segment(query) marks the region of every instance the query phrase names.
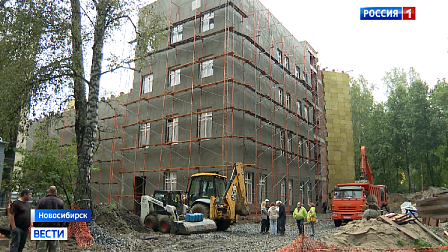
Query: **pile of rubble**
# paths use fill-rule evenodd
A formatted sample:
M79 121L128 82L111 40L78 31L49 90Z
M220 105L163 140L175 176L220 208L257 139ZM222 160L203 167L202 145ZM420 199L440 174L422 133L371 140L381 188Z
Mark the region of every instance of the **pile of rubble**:
M340 227L338 231L321 238L321 241L328 245L335 246L340 246L358 248L364 247L380 249L403 248L411 248L415 246L439 246L443 245L445 236L441 228L428 228L413 217L408 215L397 214L399 215L383 215L376 219L364 220L357 220L350 222L344 226Z
M391 212L399 212L401 211L400 207L402 203L406 202L410 202L414 204L419 201L424 199L433 198L435 194L436 195L442 194L448 192L448 188L434 187L430 187L423 191L424 192L419 192L407 194L394 193L390 193L388 199L388 204Z

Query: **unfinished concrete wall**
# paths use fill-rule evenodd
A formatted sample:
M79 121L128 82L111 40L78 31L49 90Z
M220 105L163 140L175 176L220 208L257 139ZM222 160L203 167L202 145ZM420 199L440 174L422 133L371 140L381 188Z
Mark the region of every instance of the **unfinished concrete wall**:
M323 78L325 94L325 106L327 135L328 171L328 190L331 191L338 183L355 183L354 159L353 138L352 120L350 100L350 93L349 74L327 71L323 71Z

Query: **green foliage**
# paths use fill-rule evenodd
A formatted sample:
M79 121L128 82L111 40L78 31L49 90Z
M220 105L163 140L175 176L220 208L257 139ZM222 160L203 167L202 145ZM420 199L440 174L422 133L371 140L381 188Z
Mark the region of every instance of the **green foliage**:
M435 245L423 239L419 238L419 239L414 241L414 248L433 247Z
M367 153L371 165L375 183L388 185L389 191L403 193L417 191L428 186L446 186L448 179L448 106L448 85L444 79L438 81L434 89L430 90L427 84L420 80L420 75L412 68L407 72L400 68L395 68L384 75L383 82L388 88L387 101L382 103L374 103L372 93L373 87L361 76L357 79L351 78L351 104L353 125L355 158L356 166L359 166L359 150L361 145L365 145ZM359 172L359 167L355 170Z
M46 190L52 185L56 186L58 190L58 196L62 198L68 207L73 202L74 194L73 184L76 179L77 164L76 145L72 144L67 146L57 146L60 140L54 137L50 137L36 130L36 135L37 139L34 143L32 150L20 149L15 150L24 157L15 164L22 169L16 169L13 174L12 183L16 188L10 188L14 190L21 188L28 188L32 189L35 196L40 194L45 195Z
M115 202L113 202L109 204L105 204L101 203L98 205L96 205L94 209L97 213L103 211L108 211L112 210L117 209L117 206Z
M395 236L397 243L401 246L403 246L404 242L402 238L398 236Z

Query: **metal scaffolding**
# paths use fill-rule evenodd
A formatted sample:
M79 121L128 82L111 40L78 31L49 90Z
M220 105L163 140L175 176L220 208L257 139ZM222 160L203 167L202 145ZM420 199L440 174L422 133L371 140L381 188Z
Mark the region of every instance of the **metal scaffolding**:
M258 0L214 1L198 1L200 6L194 10L194 15L183 15L183 10L192 6L192 1L180 0L169 2L169 27L171 31L180 24L185 38L173 42L169 35L165 46L149 52L148 65L135 75L134 88L131 92L100 103L100 129L94 163L96 170L92 171L92 186L95 203L113 203L138 213L140 197L156 189L185 189L191 174L207 171L227 175L234 162L242 162L245 167L247 192L252 213L258 215L260 203L266 198L284 201L287 212L293 212L296 202L300 201L305 204L325 201L327 196L326 138L322 75L317 65L316 51L305 41L299 42ZM52 129L61 139L61 144L68 144L74 137L74 113L67 111L63 125ZM159 74L158 81L154 75L153 91L145 92L142 84L151 73ZM213 80L201 77L205 63L212 61ZM202 21L213 16L214 29L204 30ZM210 135L203 135L201 127L207 119L210 124ZM181 80L179 85L171 85L171 81L177 69Z

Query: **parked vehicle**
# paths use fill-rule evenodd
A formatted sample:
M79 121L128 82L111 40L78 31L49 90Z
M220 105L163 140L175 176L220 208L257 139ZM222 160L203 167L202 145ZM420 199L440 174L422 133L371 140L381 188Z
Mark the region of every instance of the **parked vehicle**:
M388 204L387 187L384 185L374 185L373 178L367 155L365 153L365 146L361 146L361 164L360 162L361 172L360 179L354 183L340 184L337 185L332 192L332 218L336 227L339 227L343 222L347 222L353 220L359 220L363 218L363 214L367 203L367 197L370 195L374 195L377 200L376 204L384 211L388 211Z

